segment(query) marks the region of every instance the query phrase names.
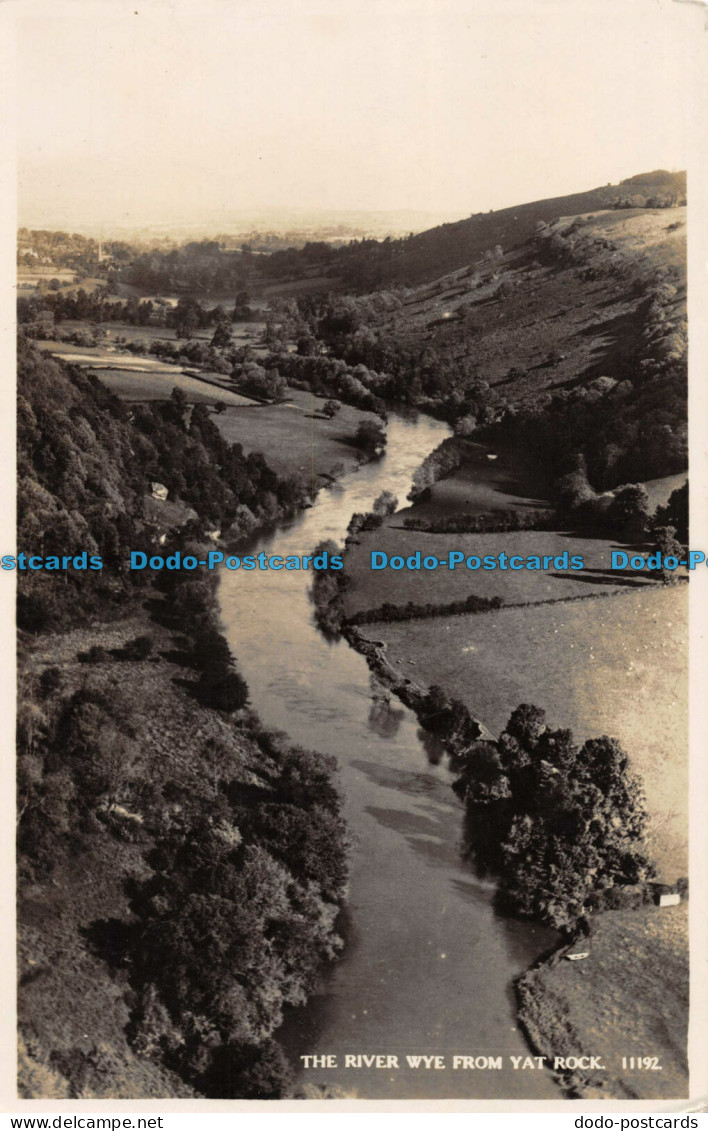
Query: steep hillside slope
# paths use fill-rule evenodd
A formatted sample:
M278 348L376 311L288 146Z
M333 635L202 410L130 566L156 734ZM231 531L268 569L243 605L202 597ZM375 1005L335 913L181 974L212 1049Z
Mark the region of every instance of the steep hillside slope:
M407 403L449 419L459 433L496 444L512 442L517 449L539 455L553 480L574 470L583 459L593 488L605 490L631 480L652 480L678 474L687 467L685 210L656 208L609 211L564 217L539 225L532 238L511 251L502 251L407 291L382 291L363 296L310 297L296 312L283 311L285 321L307 330L298 337L298 354L277 355L284 372L321 395L336 395L356 403L372 397Z
M457 222L443 225L403 240L385 241L380 244L342 250L332 261L334 265L343 264L342 273L347 281L366 289L396 282L410 285L431 279L480 259L499 244L504 251L517 247L532 236L537 225L560 217L615 208L671 207L686 204L686 174L660 171L643 174L617 185L609 185L570 195L531 202L496 211L476 214Z
M130 573L126 568L129 550L141 547L167 555L181 548L203 558L214 543L203 540L203 520L219 521L248 506L251 517L277 516L280 480L262 459L228 445L197 405L189 418L179 397L159 407L129 411L96 381L23 343L19 367L20 551L45 558L45 568L19 572L18 804L20 1093L27 1098L279 1097L287 1089L291 1068L273 1037L286 1004L301 1004L316 986L321 964L342 947L334 925L346 887L346 837L331 759L292 746L283 735L267 733L247 707L248 690L217 627L213 575ZM143 498L146 480L159 472L194 509L173 504L174 524L163 530ZM104 555L104 570L61 569L51 559L83 552Z

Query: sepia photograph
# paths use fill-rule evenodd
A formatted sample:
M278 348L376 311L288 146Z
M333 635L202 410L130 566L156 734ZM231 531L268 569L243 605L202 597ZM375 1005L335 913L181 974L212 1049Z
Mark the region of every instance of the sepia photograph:
M17 986L5 986L17 1042L14 1111L65 1101L162 1101L185 1113L200 1101L492 1101L512 1105L652 1102L680 1112L701 1092L695 981L707 954L688 932L706 861L689 852L689 802L705 779L689 763L689 640L708 567L708 545L689 524L689 402L692 500L706 447L705 401L697 402L690 236L703 225L705 61L706 7L669 0L316 0L16 3L2 24L13 44L16 208L6 262L17 386L7 377L5 473L12 484L16 427L16 515L5 524L0 579L9 608L5 658L16 652L16 858L8 881L17 901Z

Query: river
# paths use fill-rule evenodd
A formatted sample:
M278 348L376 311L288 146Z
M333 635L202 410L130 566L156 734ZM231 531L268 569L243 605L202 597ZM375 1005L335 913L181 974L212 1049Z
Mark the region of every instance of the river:
M353 837L349 902L345 918L346 951L325 981L322 993L290 1016L279 1036L297 1065L303 1055L336 1056L337 1067L300 1069L299 1084L329 1085L358 1098L559 1098L545 1069L512 1067L511 1056L526 1057L529 1051L515 1019L512 981L555 940L546 929L505 919L493 911L493 889L460 861L462 810L450 787L450 775L432 739L421 731L414 714L395 699L390 704L372 699L372 680L365 660L344 641L327 642L314 625L310 571L222 572L219 594L222 619L241 671L248 682L252 704L266 725L285 731L296 743L337 756L347 821ZM416 468L450 431L446 425L423 415L390 414L387 454L320 492L313 507L257 539L247 552L306 554L325 537L342 544L352 512L367 511L382 489L393 491L403 506ZM346 1053L397 1056L397 1068L344 1068ZM452 1069L454 1055L502 1058L503 1068ZM406 1056L443 1056L445 1068L408 1068Z

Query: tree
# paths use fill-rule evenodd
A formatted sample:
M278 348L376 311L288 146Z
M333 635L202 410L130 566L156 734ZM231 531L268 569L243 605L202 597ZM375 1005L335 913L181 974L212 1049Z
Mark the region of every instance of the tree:
M372 510L375 515L379 515L383 517L394 514L398 506L398 500L392 492L385 490L374 500Z
M541 709L529 704L522 704L512 713L505 729L505 733L515 739L518 743L529 751L533 751L539 738L546 726L546 719L545 712Z
M341 403L336 400L327 400L322 407L322 412L329 420L335 417L341 410Z
M365 450L373 452L377 452L383 449L386 443L386 433L383 424L377 421L363 420L359 425L355 434L354 441L356 446Z
M201 325L202 308L196 300L183 296L179 301L174 314L174 323L177 336L188 340L192 338L194 331Z
M310 334L304 334L298 337L296 345L296 351L299 356L315 356L318 352L319 347L316 338Z
M686 546L688 542L689 502L689 485L687 480L683 485L672 492L666 505L657 507L654 521L657 528L669 526L674 527L676 538Z
M650 519L650 511L647 491L643 484L628 484L618 489L607 512L608 522L618 533L629 539L640 538L645 532Z
M260 1045L240 1043L221 1046L214 1055L204 1082L205 1095L223 1098L239 1098L269 1100L281 1098L287 1091L292 1081L292 1069L280 1046L270 1038Z
M515 710L498 742L473 742L460 758L461 771L453 787L466 804L467 846L480 865L498 874L502 902L515 913L539 919L558 929L569 930L614 887L641 884L655 873L641 846L647 817L642 793L629 768L629 759L617 740L605 736L587 741L578 749L569 730L549 730L542 710L526 703Z
M175 324L176 333L178 337L188 340L192 337L194 332L198 325L198 321L195 312L189 309L180 314Z
M227 349L231 344L231 336L228 325L225 321L219 321L216 325L215 330L210 343L212 348L217 349Z
M678 579L678 569L671 570L665 565L666 557L673 557L678 563L683 559L684 549L680 542L675 538L676 532L674 527L667 526L654 529L656 541L652 552L661 554L661 565L655 572L665 585L675 584Z

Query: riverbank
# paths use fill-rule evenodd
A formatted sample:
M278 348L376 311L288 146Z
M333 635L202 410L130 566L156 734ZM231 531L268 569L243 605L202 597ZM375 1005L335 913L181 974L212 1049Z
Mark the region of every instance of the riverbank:
M577 727L582 736L619 733L647 787L651 823L646 848L658 860L660 877L670 883L686 872L686 705L676 689L685 688L686 591L683 586L668 590L643 579L631 587L606 572L611 541L542 531L472 535L431 534L403 528L402 519L423 509L416 506L391 516L374 532L360 532L348 544L339 605L343 636L366 660L377 682L412 708L425 728L431 684L439 685L448 700L455 695L473 716L478 737L491 739L502 730L511 710L521 702L551 704L553 726ZM590 951L587 961L565 961L566 943L514 981L518 1018L532 1051L549 1059L599 1056L606 1068L591 1075L572 1069L554 1071L556 1081L570 1096L664 1098L687 1095L686 1038L688 966L684 908L651 908L605 913L593 918L591 938L572 949ZM588 578L562 575L456 573L439 577L413 571L372 573L368 561L372 548L405 557L424 544L424 552L443 559L451 545L469 552L521 552L520 541L526 553L580 552L589 564ZM489 599L501 593L509 606L490 612L415 620L386 619L355 628L350 619L367 617L386 603L461 601L473 594ZM648 1055L663 1056L665 1072L636 1073L622 1068L622 1057L635 1055L640 1042ZM482 468L475 469L464 503L474 508L475 493L487 491ZM453 765L465 742L444 742ZM653 654L646 633L647 618L660 647ZM643 1041L632 1038L632 1020L644 1014L646 1019L635 1027ZM669 782L666 770L666 749L675 753ZM500 488L495 468L488 505ZM517 486L515 505L528 504ZM667 700L666 671L673 673ZM666 1031L662 1030L662 1010L667 1013Z
M593 920L591 937L571 947L563 947L525 973L515 984L519 1019L534 1053L547 1057L551 1066L557 1058L599 1057L604 1070L558 1069L553 1072L560 1086L570 1097L586 1099L680 1100L688 1095L687 1018L689 998L688 939L688 905L659 908L652 906L630 911L608 911ZM572 952L589 952L585 960L568 961L564 956L568 948Z
M603 1066L599 1071L560 1067L552 1072L558 1084L569 1097L589 1099L677 1099L688 1095L688 1068L686 1054L688 997L688 907L684 901L680 906L660 908L652 904L635 910L607 911L592 918L590 936L570 945L564 941L514 982L519 1023L533 1053L545 1057L549 1067L563 1061L575 1065L573 1058L598 1057ZM357 627L346 626L342 632L350 645L363 655L380 685L415 710L422 725L426 726L428 688L404 674L389 660L384 642L365 638ZM628 1068L630 1056L647 1056L662 1069ZM454 739L443 742L453 765L464 744ZM477 718L478 737L492 739L492 735ZM565 956L569 953L587 952L583 961L568 961Z

